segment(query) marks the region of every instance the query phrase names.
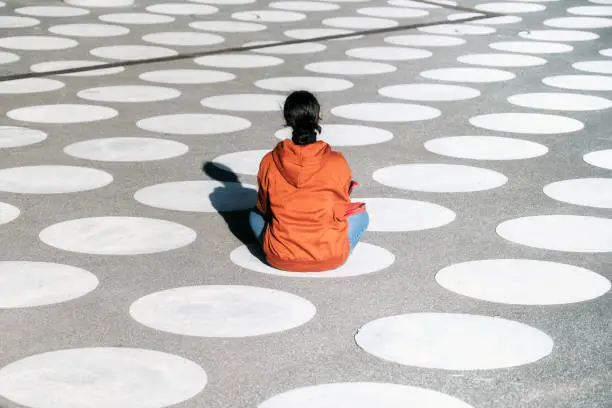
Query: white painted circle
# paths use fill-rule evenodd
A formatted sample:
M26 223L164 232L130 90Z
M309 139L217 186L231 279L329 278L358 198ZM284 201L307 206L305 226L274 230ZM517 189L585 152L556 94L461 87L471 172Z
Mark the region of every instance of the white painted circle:
M134 0L64 0L65 3L70 5L95 8L98 7L104 8L109 7L109 8L114 7L125 7L130 6L134 4Z
M305 299L286 292L260 287L231 285L211 285L175 288L151 294L136 301L130 306L130 314L137 322L154 329L175 334L202 337L240 338L281 332L296 328L306 323L316 315L316 307Z
M114 86L91 88L80 91L77 94L78 97L86 100L106 102L113 102L136 103L161 101L174 99L180 96L181 92L175 89L164 87L141 85L121 85Z
M526 39L534 40L547 41L568 42L591 41L599 38L599 35L591 32L574 30L530 30L528 31L523 31L519 32L519 36Z
M54 263L18 261L1 261L0 266L0 309L22 308L56 304L72 300L88 294L98 286L98 280L95 275L83 269L72 266Z
M445 24L435 25L423 27L418 28L418 32L419 31L432 34L449 35L486 35L491 34L496 32L496 29L491 27L485 26L481 26L469 24L450 24Z
M15 62L19 60L20 59L19 55L17 55L13 53L2 51L0 51L0 64L5 64Z
M178 135L209 135L236 132L251 127L251 122L245 119L238 117L226 115L193 113L191 114L177 114L157 116L143 119L137 122L137 126L142 129L154 132Z
M323 77L299 77L275 77L259 80L254 83L256 87L268 90L277 91L283 91L288 92L298 90L307 90L311 92L323 92L340 91L352 88L355 85L351 82L343 79Z
M583 178L581 179L566 180L548 184L543 188L543 192L552 199L576 205L607 209L612 208L612 178Z
M612 6L582 6L578 7L571 7L567 9L568 13L576 15L588 16L592 16L611 17L612 15Z
M36 19L28 17L12 16L0 16L0 28L4 29L17 28L31 27L40 24L40 21Z
M399 25L399 23L393 20L381 18L369 17L336 17L322 20L322 24L331 27L350 29L365 30L377 29L394 27Z
M612 57L612 48L607 48L609 49L603 49L599 51L599 55L600 54L607 57Z
M237 68L246 69L276 66L284 63L284 60L277 57L260 55L236 54L222 54L220 55L214 55L195 58L194 61L197 65L201 65L222 68Z
M475 17L484 16L484 14L480 13L462 12L464 13L456 13L448 15L446 19L449 21L454 21L467 19Z
M426 142L424 146L428 151L438 154L451 157L478 160L516 160L527 159L541 156L546 154L549 149L545 146L534 142L518 139L493 136L455 136L432 139Z
M547 85L558 88L588 91L612 91L612 77L600 75L561 75L543 78L542 82Z
M225 20L227 21L198 21L189 23L190 28L208 31L228 33L235 33L258 32L268 29L266 25L248 22Z
M533 113L499 113L493 114L480 115L470 118L469 122L474 126L490 130L504 132L526 134L562 134L575 132L584 128L584 124L576 119L556 115Z
M386 42L392 44L404 46L429 47L440 47L455 46L465 44L466 40L462 38L456 37L437 35L415 34L409 34L405 35L390 36L383 39Z
M121 36L129 33L131 29L115 25L105 24L85 23L83 24L72 24L56 25L49 28L49 32L60 35L80 37L110 37Z
M565 93L530 93L514 95L508 98L508 102L518 106L539 109L544 109L562 111L588 111L608 109L612 106L612 101L604 98L589 95Z
M546 6L539 4L528 3L510 2L494 2L490 3L478 4L475 8L477 10L494 13L505 14L510 14L529 13L542 11L546 9Z
M582 61L573 64L572 67L577 70L591 73L604 74L608 74L608 75L612 74L612 61Z
M416 83L412 84L404 84L388 86L379 89L378 93L384 96L398 99L416 101L455 101L471 99L479 96L482 93L476 89L462 86L439 84L423 84Z
M367 198L357 197L353 201L365 202L370 219L370 223L368 227L368 231L384 232L395 232L418 231L440 227L449 224L456 218L456 214L448 208L430 202L393 198Z
M522 21L522 17L510 15L505 15L507 16L502 16L483 19L472 22L468 22L468 24L474 23L480 25L499 25L514 24Z
M200 366L187 359L174 355L150 350L120 347L122 348L95 348L67 349L30 356L3 367L0 371L0 395L19 404L34 408L43 408L52 405L67 408L87 407L92 408L124 407L139 408L162 408L188 400L203 390L207 382L207 375ZM36 393L30 392L35 389Z
M134 196L136 201L148 206L170 210L192 212L230 212L251 209L255 206L257 198L257 186L233 182L203 181L181 181L164 183L146 187L137 191Z
M157 32L155 33L148 34L142 37L143 41L162 45L185 46L198 46L213 45L222 43L226 40L221 36L214 34L194 32Z
M199 102L205 107L222 110L241 111L263 112L278 111L282 111L286 96L273 94L228 94L224 95L220 95L204 98Z
M532 67L546 64L547 60L536 56L516 54L492 53L485 53L483 54L470 54L461 56L456 59L460 62L471 65L498 67Z
M122 24L147 25L169 23L174 21L175 17L170 16L146 13L139 13L135 12L133 13L119 13L105 14L98 17L101 21Z
M216 7L208 5L188 3L159 3L161 4L156 4L146 7L146 11L154 13L184 16L191 16L198 15L198 16L215 14L220 10Z
M229 170L234 173L238 174L257 175L261 161L265 155L270 151L268 150L251 150L249 151L242 151L225 154L217 157L212 160L212 163L224 170Z
M502 238L515 243L536 248L568 252L591 253L612 252L612 219L586 216L568 215L543 215L519 218L506 221L498 225L497 232Z
M488 190L502 186L508 181L507 177L495 171L483 168L461 165L429 163L410 164L385 167L374 172L373 179L384 185L400 189L424 192L443 193L474 192Z
M583 156L583 160L589 164L598 167L610 170L612 170L612 148L607 150L602 150L588 153Z
M393 72L397 70L395 66L388 64L376 62L349 60L339 60L335 61L326 61L311 63L307 64L304 68L305 70L313 72L326 74L345 75L351 76L356 75L373 75Z
M355 32L351 30L331 28L307 28L305 29L296 29L285 31L284 34L288 37L296 39L315 39L321 37L350 34ZM356 37L340 38L335 40L345 40L353 38L360 38L361 36Z
M254 48L253 52L268 54L309 54L323 51L328 47L324 44L311 42L302 43L285 45L271 46L255 49ZM254 42L245 44L244 47L258 46L263 45L279 43L278 41L269 41L265 42Z
M574 29L595 29L612 27L612 18L594 17L561 17L559 18L554 18L543 21L543 24L550 27Z
M112 175L104 171L85 167L75 166L48 165L17 167L0 169L0 191L25 194L57 194L87 191L103 187L109 184L113 181Z
M442 7L440 6L428 3L422 3L418 1L408 0L389 0L388 3L389 4L393 6L402 7L414 8L427 9L438 9Z
M362 146L383 143L393 139L393 133L386 130L373 127L354 125L332 124L321 124L322 132L317 138L333 146ZM275 135L278 139L284 139L291 138L292 130L287 127L276 132Z
M421 9L417 9L397 7L367 7L365 8L360 8L355 11L359 14L374 17L391 18L389 19L406 18L416 18L425 17L429 15L428 11Z
M0 225L6 224L11 222L18 218L21 212L18 208L12 205L0 201ZM2 262L0 262L0 282L2 278L1 274L2 268ZM4 297L0 297L0 308L2 308L2 300L4 300ZM0 294L2 288L5 286L0 284Z
M564 53L572 51L573 47L569 45L561 43L549 42L525 41L509 41L505 42L498 42L490 44L489 47L496 50L501 51L522 53L531 54L545 54Z
M517 77L513 72L490 68L456 67L450 68L433 69L421 72L419 75L425 78L443 81L475 83L488 83L508 81Z
M550 354L553 348L553 340L546 334L530 326L517 322L495 317L465 314L439 313L412 313L381 318L370 322L361 327L355 337L358 346L368 353L382 359L404 365L434 369L455 370L482 370L514 367L535 362Z
M436 281L447 290L469 297L496 303L526 305L553 305L575 303L593 299L603 295L610 289L610 282L602 276L586 269L570 265L546 261L523 259L492 259L466 262L452 265L441 270L436 275Z
M231 17L237 20L250 21L280 23L285 22L294 22L306 19L306 14L291 11L271 10L258 10L256 11L248 11L236 12L231 15Z
M31 51L49 51L73 48L79 46L78 42L72 39L49 36L16 36L12 37L8 37L0 38L0 47L9 49Z
M108 46L95 48L90 51L90 54L102 58L118 60L136 60L154 58L166 57L178 55L176 51L168 48L153 46L131 45L119 45L117 46Z
M252 247L242 246L231 252L230 257L231 261L238 266L252 271L269 275L299 278L344 278L358 276L376 272L386 269L394 263L395 259L394 255L384 248L363 242L359 242L349 257L346 263L336 269L320 272L286 272L269 266L253 255L252 251L258 251L258 248Z
M0 125L0 149L5 148L11 148L27 146L38 143L47 139L47 134L39 130L13 126L6 126Z
M102 106L78 104L56 104L52 105L42 105L25 107L12 110L7 113L7 116L12 119L21 121L52 124L53 123L61 123L65 124L74 123L83 123L109 119L118 115L118 111L114 109Z
M330 111L333 115L345 118L363 121L384 122L409 122L433 119L441 115L441 111L437 109L427 106L414 104L396 103L359 103L337 106Z
M66 85L62 82L57 80L45 78L27 78L23 79L20 79L0 82L0 94L25 94L47 92L57 90L62 88Z
M48 61L32 65L30 68L33 72L48 72L52 71L77 68L89 67L106 64L105 62L88 60L60 60L56 61ZM63 76L86 77L90 76L107 75L111 75L122 72L126 69L123 67L113 67L109 68L103 68L71 73L57 74Z
M314 1L281 1L277 2L273 2L268 4L269 8L278 9L293 11L330 11L339 9L341 7L339 5Z
M139 75L139 78L146 81L158 83L173 84L208 84L225 82L233 80L237 77L234 74L226 72L210 70L196 69L171 69L167 70L163 70L146 72Z
M427 50L401 47L381 46L373 47L354 48L347 50L345 54L351 57L363 59L389 61L400 61L424 59L430 57L434 54Z
M134 217L108 216L76 219L62 222L52 225L42 230L39 235L40 240L48 245L62 250L79 253L98 255L136 255L157 253L181 248L190 244L195 240L197 235L195 231L183 225L159 219Z
M433 407L456 408L474 408L464 402L456 398L437 391L416 387L387 383L354 382L350 383L336 383L324 384L294 389L274 396L258 405L258 408L307 408L311 407L324 408L348 407L355 408L367 408L375 406L383 408L389 408L412 407L416 408Z
M15 9L16 13L25 15L41 17L73 17L86 15L90 13L90 11L83 8L63 6L30 6L26 7L22 7Z
M257 1L255 0L187 0L194 3L214 4L219 5L242 5L254 3Z
M93 139L71 144L64 148L64 152L71 156L83 159L114 162L138 162L160 160L177 157L187 153L189 149L187 145L174 141L162 139L135 137L115 137L113 138Z

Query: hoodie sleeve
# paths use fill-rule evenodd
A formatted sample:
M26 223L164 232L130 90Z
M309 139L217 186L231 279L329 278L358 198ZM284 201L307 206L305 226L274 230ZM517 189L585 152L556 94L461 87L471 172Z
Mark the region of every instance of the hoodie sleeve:
M267 218L268 218L269 214L268 179L267 181L268 163L269 159L267 155L262 161L259 169L257 178L258 186L258 197L256 207L259 212Z

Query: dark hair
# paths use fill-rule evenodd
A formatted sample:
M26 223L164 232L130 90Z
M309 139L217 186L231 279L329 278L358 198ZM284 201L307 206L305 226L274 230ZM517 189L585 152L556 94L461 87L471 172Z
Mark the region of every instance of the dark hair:
M311 92L301 90L291 93L287 98L284 105L284 116L287 126L292 127L292 141L297 145L306 145L316 142L317 133L322 132L319 123L320 105L316 98Z

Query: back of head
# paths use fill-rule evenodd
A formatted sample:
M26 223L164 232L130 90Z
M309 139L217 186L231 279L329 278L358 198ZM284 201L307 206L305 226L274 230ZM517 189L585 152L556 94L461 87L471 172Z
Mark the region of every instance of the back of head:
M292 140L295 145L307 145L316 142L317 133L320 133L321 129L319 124L320 114L320 107L319 103L314 95L307 91L295 91L288 96L284 105L284 116L287 126L292 127Z

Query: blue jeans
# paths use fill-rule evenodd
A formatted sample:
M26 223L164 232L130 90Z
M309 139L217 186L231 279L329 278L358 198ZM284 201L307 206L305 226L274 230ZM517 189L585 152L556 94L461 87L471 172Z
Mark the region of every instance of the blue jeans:
M353 251L360 239L362 234L366 231L369 224L369 214L365 211L351 216L347 218L348 222L348 235L350 246L350 251ZM260 213L255 210L250 212L249 221L250 226L255 236L260 243L262 242L263 233L266 226L266 222Z

